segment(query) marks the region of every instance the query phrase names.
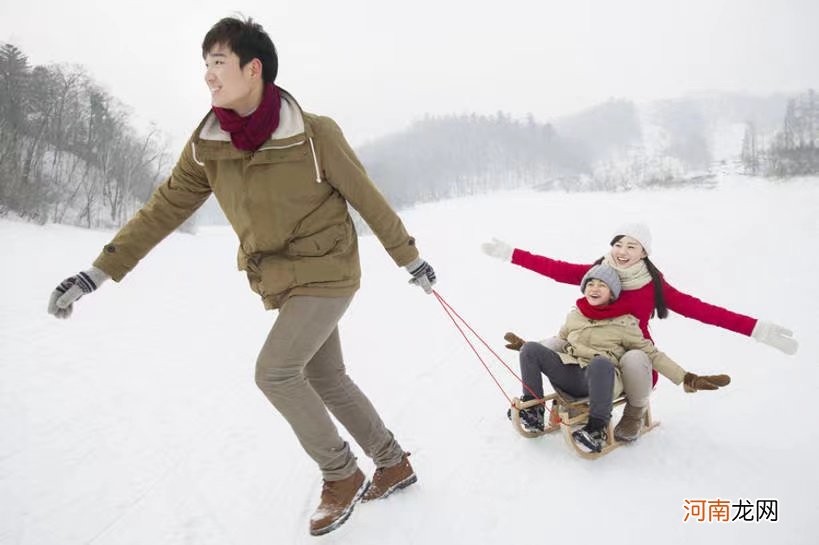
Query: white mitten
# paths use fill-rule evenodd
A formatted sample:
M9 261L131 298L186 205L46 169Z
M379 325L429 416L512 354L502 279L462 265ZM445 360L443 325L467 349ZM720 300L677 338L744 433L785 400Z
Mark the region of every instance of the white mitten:
M481 244L481 248L484 253L492 257L505 261L511 261L514 250L512 246L505 242L493 237L491 242L486 242Z
M758 341L767 344L776 348L787 354L792 355L796 353L798 349L798 343L793 337L793 332L783 327L766 321L758 320L756 325L753 330L751 336Z

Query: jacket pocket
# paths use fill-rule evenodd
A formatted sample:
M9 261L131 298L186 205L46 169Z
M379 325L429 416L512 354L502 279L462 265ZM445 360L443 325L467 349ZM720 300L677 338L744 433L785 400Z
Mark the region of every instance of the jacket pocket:
M303 145L304 141L295 145L278 148L267 148L263 147L254 153L249 165L266 165L289 162L302 161L306 161L308 157L307 147Z
M350 237L348 233L348 228L346 223L332 225L318 232L291 240L288 245L288 254L295 257L319 257L324 256L337 249L342 250L348 246L350 241Z

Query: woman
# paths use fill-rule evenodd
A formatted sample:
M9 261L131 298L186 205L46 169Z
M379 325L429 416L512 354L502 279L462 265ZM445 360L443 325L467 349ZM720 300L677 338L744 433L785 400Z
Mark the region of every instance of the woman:
M638 223L624 225L616 230L610 244L612 250L593 264L606 263L617 271L622 283L622 293L616 304L624 307L639 320L640 328L647 339L651 339L647 321L653 317L666 318L669 310L704 323L721 327L753 338L789 354L795 354L799 346L791 331L774 324L730 311L702 301L671 286L648 257L651 252L651 235L647 226ZM651 361L642 351L629 350L621 359L624 388L627 401L622 418L615 428L615 438L622 441L633 441L638 437L652 387ZM482 250L488 255L529 269L562 283L579 285L584 275L594 265L568 263L514 248L503 241L494 239L482 245Z

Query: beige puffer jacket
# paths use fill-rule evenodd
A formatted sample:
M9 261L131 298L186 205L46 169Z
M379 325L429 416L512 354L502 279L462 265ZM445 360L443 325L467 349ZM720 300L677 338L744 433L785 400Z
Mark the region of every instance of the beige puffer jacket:
M584 367L589 364L592 358L597 355L605 356L615 364L619 381L619 360L626 351L635 349L644 351L651 360L653 367L661 374L676 384L682 383L686 371L664 353L658 350L651 341L643 337L637 318L630 314L602 320L592 320L582 315L577 309L573 307L559 333L559 337L568 342L558 355L565 364L578 364Z

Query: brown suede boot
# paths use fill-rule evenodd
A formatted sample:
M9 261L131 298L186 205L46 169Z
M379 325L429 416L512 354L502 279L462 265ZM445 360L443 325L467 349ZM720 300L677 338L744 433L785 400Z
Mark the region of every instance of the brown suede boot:
M336 481L324 481L321 494L321 502L311 517L310 522L310 534L316 536L325 534L334 530L344 523L350 515L354 507L355 503L359 501L366 490L369 484L361 470L357 469L355 473L348 478Z
M621 419L615 427L614 434L616 440L630 442L635 440L639 437L647 407L636 407L626 403Z
M404 453L400 462L390 467L376 469L372 480L372 484L362 498L362 502L371 501L377 499L384 498L396 491L417 482L417 478L411 465L408 460L409 453Z

